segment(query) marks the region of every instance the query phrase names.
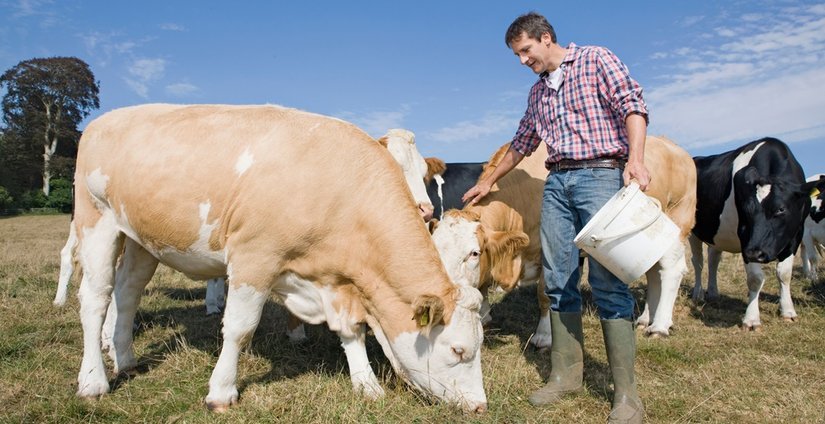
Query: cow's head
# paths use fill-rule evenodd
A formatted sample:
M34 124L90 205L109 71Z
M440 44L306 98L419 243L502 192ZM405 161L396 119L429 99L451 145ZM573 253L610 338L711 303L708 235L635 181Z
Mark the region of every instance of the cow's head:
M825 219L825 190L821 190L820 188L815 188L811 194L811 206L810 215L814 222L818 223ZM807 179L808 182L820 182L825 178L825 174L819 174Z
M431 235L448 274L456 283L463 284L478 288L486 286L488 282L494 281L506 290L512 289L517 283L521 273L522 261L521 254L529 242L528 236L520 231L496 231L485 228L481 223L478 213L465 210L451 210L446 211Z
M378 139L379 143L386 147L403 171L407 184L411 191L419 209L419 213L425 221L429 221L432 217L434 209L433 205L428 196L425 184L425 179L428 174L428 165L416 147L414 134L410 131L402 129L390 129L385 135Z
M406 381L419 390L445 401L458 404L471 411L482 412L486 411L487 401L483 385L480 355L483 333L479 315L481 296L477 289L463 286L455 286L446 305L442 298L435 296L419 296L412 305L413 315L405 318L406 329L396 334L387 326L371 325L378 340L397 373Z
M747 263L753 262L764 263L774 261L784 252L792 253L798 246L805 217L808 215L811 205L810 194L816 187L825 188L825 180L801 183L795 183L781 176L765 177L753 166L748 166L738 171L734 176L735 199L739 221L737 232L742 248L743 259Z

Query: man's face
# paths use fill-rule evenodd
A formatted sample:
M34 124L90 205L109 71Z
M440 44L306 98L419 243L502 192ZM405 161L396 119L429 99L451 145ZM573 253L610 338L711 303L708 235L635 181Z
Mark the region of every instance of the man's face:
M521 36L511 43L511 48L522 64L529 67L534 73L539 74L546 71L552 71L550 61L550 56L552 40L549 33L544 33L539 41L532 38L528 37L526 33L522 32Z

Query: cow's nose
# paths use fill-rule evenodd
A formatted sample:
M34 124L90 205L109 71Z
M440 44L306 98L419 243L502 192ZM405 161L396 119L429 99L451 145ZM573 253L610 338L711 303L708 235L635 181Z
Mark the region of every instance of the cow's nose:
M424 202L418 204L419 212L420 215L425 222L429 221L433 218L434 206L430 203L422 203Z
M750 249L745 252L745 258L748 262L765 263L770 262L770 258L765 252L760 249Z

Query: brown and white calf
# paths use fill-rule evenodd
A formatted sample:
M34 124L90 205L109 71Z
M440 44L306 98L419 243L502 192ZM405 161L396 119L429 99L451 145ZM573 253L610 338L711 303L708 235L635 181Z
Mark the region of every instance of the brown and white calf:
M537 289L541 314L540 323L530 342L538 347L548 347L552 342L549 317L549 301L544 294L540 261L541 254L539 236L541 199L547 171L543 165L547 155L543 149L523 159L517 167L502 178L482 201L461 211L449 211L433 232L433 238L451 277L458 282L470 282L471 286L479 288L486 299L486 291L494 282L506 290L512 289L520 281L530 281L539 278ZM681 229L679 236L661 259L646 274L648 282L647 300L644 312L636 322L650 335L668 335L672 322L672 312L681 279L687 270L685 256L685 241L694 223L696 174L691 156L671 141L663 137L648 136L646 145L645 163L653 177L646 194L659 200L665 212ZM486 172L491 172L508 148L505 144L490 160ZM481 311L489 310L485 302Z
M398 374L420 391L471 410L487 409L480 362L482 331L479 319L480 296L476 289L454 285L446 274L400 170L386 150L358 128L340 120L276 106L146 105L112 111L90 123L81 139L75 176L76 196L74 221L79 261L84 272L79 291L84 355L78 375L78 396L96 397L109 391L101 349L101 329L110 298L114 296L118 311L111 355L116 373L135 366L131 327L140 296L159 262L198 280L228 275L229 289L223 321L223 346L210 381L206 401L211 409L222 410L237 402L236 373L240 349L253 338L265 301L274 293L294 315L309 323L325 323L341 337L354 388L372 398L384 394L366 356L364 341L368 324Z

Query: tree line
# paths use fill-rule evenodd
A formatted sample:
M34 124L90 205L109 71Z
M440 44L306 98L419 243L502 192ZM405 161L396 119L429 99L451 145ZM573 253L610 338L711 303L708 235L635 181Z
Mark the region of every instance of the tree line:
M51 57L26 60L5 71L0 78L0 89L3 93L2 100L2 124L0 128L0 212L12 210L39 208L54 208L66 212L71 211L72 199L72 187L78 143L81 133L77 127L92 111L99 108L99 84L87 63L75 57Z

